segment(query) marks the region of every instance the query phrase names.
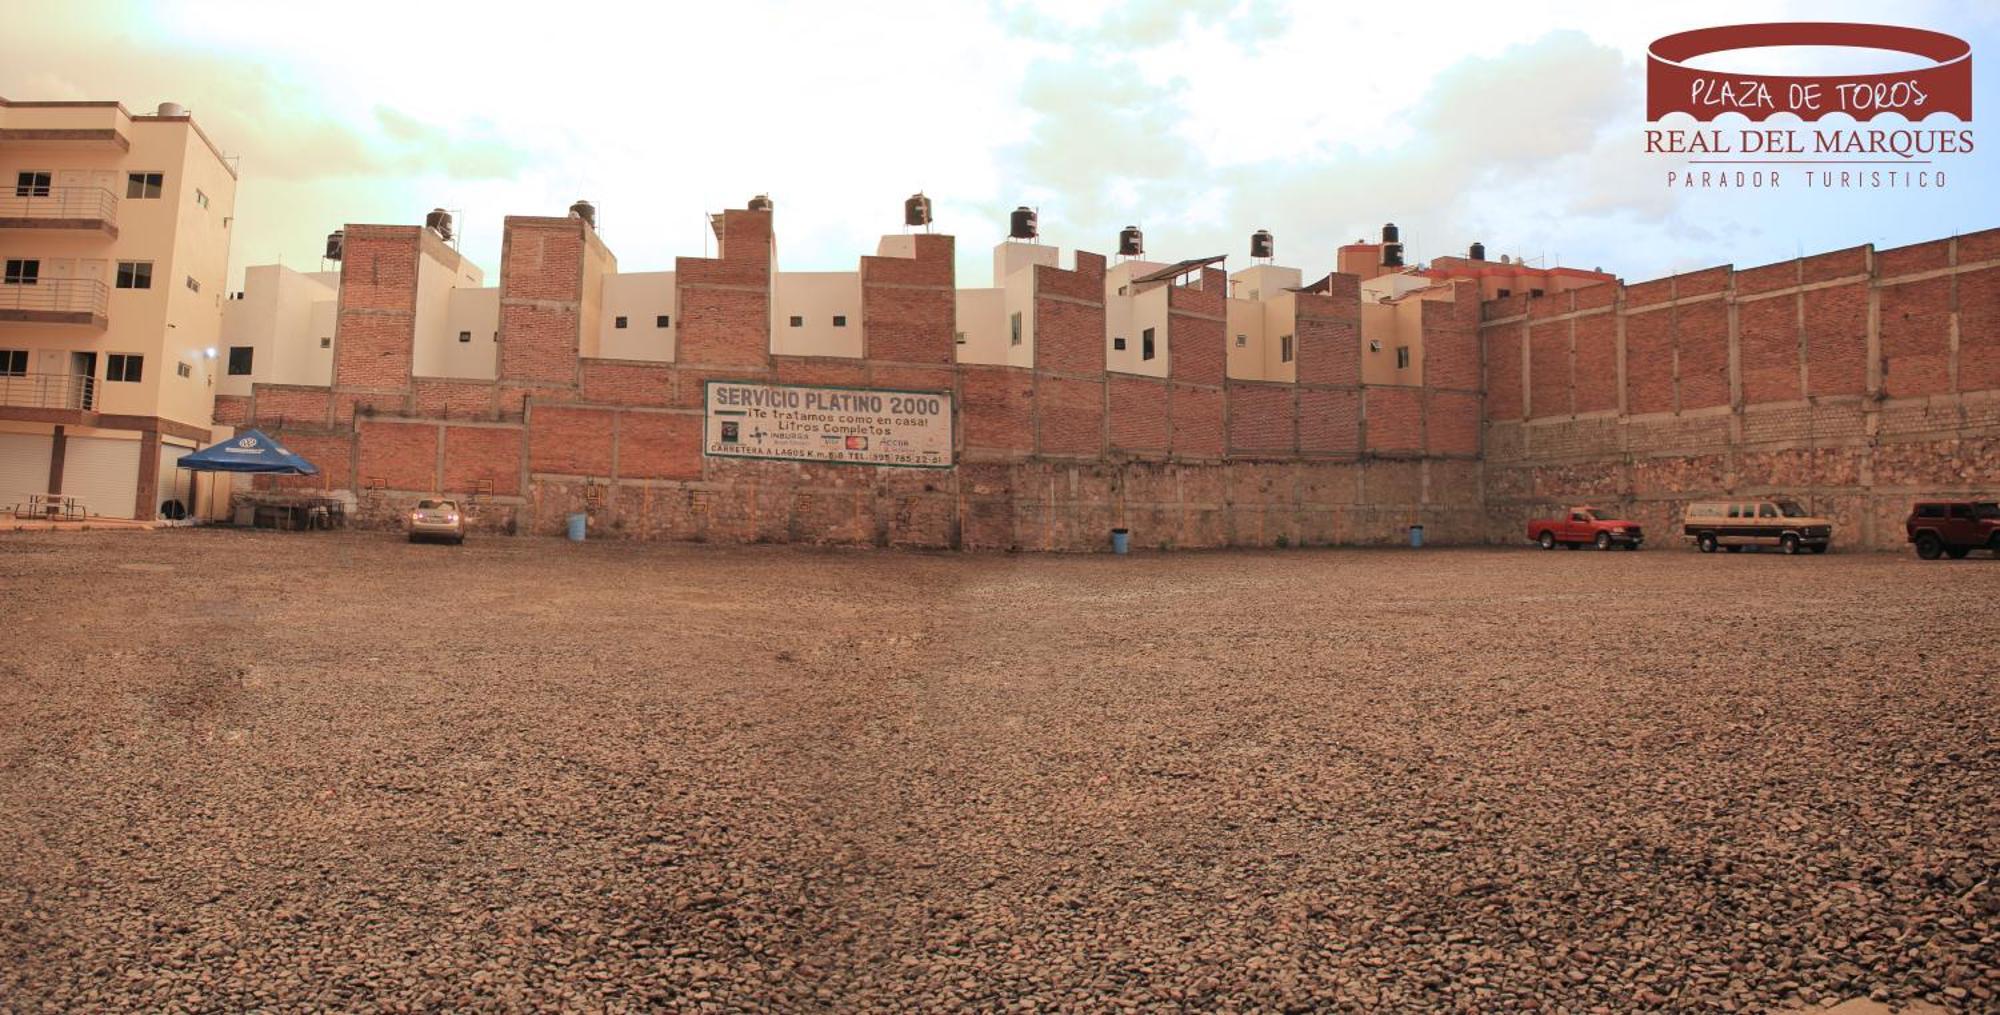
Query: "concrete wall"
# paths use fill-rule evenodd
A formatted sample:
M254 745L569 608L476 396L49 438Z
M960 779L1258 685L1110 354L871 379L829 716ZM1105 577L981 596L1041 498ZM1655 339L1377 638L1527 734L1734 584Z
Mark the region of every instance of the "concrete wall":
M1889 549L1903 545L1902 519L1918 497L1993 493L2000 484L2000 229L1889 250L1857 247L1739 271L1724 266L1633 285L1603 285L1531 300L1520 295L1486 304L1483 326L1489 538L1508 542L1531 513L1574 502L1593 501L1643 522L1661 543L1678 543L1678 524L1688 501L1726 494L1784 493L1836 520L1836 547Z

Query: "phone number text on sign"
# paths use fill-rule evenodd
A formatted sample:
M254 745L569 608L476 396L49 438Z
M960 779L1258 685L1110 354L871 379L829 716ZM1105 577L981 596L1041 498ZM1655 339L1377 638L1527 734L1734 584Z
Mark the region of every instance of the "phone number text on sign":
M708 381L706 387L705 456L820 461L882 466L946 468L952 465L952 402L950 393L761 384L748 382Z

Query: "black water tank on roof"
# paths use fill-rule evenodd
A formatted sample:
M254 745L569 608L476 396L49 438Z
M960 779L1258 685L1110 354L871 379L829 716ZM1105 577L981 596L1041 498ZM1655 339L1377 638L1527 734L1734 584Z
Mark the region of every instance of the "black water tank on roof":
M1013 239L1032 239L1038 237L1038 214L1026 206L1019 206L1011 213L1009 237Z
M452 237L452 218L449 212L441 208L435 208L426 215L425 226L435 232L439 238L448 242Z
M1267 230L1261 229L1253 233L1250 239L1250 257L1262 259L1274 258L1274 236Z
M1475 241L1471 245L1469 249L1469 259L1476 261L1486 261L1486 253L1483 243Z
M931 200L920 191L905 200L905 226L925 226L932 223Z
M344 247L344 230L335 230L327 235L323 257L328 260L338 261L342 259Z
M1118 251L1121 256L1136 257L1143 255L1144 251L1143 242L1143 234L1137 226L1128 226L1119 232Z
M1390 223L1385 223L1381 230L1381 242L1385 244L1394 243L1399 241L1400 235L1398 227L1392 222Z
M582 220L585 224L595 228L595 209L593 204L587 200L579 199L568 208L571 216Z
M1403 252L1403 245L1399 242L1385 242L1382 247L1382 265L1386 267L1400 267L1404 265Z
M774 206L772 201L767 195L759 194L751 199L748 204L748 209L754 211L772 211Z

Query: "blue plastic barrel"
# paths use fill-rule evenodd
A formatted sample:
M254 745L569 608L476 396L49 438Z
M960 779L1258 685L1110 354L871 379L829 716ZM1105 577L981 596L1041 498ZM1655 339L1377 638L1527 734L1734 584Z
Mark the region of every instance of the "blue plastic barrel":
M580 542L585 540L587 521L587 513L577 512L567 515L567 534L570 541Z
M1128 552L1129 542L1129 531L1124 528L1114 528L1111 533L1112 546L1114 554L1123 555Z
M1410 526L1409 533L1409 540L1411 548L1422 548L1424 540L1424 526L1420 524Z

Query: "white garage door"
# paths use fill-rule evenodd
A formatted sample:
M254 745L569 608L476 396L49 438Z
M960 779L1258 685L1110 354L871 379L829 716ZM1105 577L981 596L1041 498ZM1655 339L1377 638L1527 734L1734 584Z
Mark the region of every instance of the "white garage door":
M89 514L121 518L134 518L138 478L140 441L90 437L71 437L66 441L62 487L63 494L80 497Z
M29 493L47 493L52 444L52 435L0 433L0 511L10 511L17 507L25 509Z
M193 453L194 448L162 443L159 450L160 462L158 476L158 501L178 500L185 510L192 510L189 494L192 473L177 470L177 463L182 456Z

